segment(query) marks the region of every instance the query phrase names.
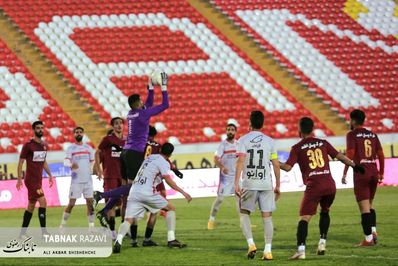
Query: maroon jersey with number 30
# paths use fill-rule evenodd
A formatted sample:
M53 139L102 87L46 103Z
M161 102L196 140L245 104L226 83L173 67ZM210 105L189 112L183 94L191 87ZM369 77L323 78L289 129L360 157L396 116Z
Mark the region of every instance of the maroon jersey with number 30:
M355 154L353 160L357 165L360 164L365 168L365 173L367 176L372 175L377 175L378 172L376 162L378 152L382 149L381 144L376 134L364 128L357 128L347 133L346 138L347 146L347 150L354 150Z
M286 163L291 166L298 162L302 174L303 182L308 187L316 187L320 189L329 187L331 185L335 186L335 183L331 175L329 164L329 155L333 158L337 157L338 151L326 140L310 137L301 140L300 142L293 146L290 152L289 158Z

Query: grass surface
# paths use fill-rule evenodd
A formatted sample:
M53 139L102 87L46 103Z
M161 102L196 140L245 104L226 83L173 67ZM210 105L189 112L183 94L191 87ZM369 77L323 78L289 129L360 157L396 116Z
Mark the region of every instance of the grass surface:
M220 210L216 220L216 229L212 231L207 230L207 221L210 207L214 198L204 198L194 199L189 205L183 200L172 200L173 204L177 207L177 230L176 235L178 239L188 244L188 248L179 250L175 249L171 250L166 247L166 227L164 217L159 217L153 236L153 240L159 243L160 247L130 248L128 238L124 241L121 253L105 258L34 258L30 259L0 258L0 265L91 265L95 264L104 265L261 265L265 264L296 265L398 265L398 246L397 242L398 218L398 187L380 187L376 195L375 206L377 213L377 225L379 236L379 242L377 246L369 248L357 248L353 246L363 238L359 212L351 189L338 190L335 202L331 212L331 226L329 231L326 256L315 256L319 233L318 226L319 214L310 222L307 243L306 261L289 261L288 257L294 253L295 247L299 205L303 192L291 193L284 193L277 203L277 210L274 214L273 219L275 230L273 244L273 251L274 261L268 262L260 260L264 243L262 220L258 211L252 215L252 224L257 226L253 229L254 239L259 250L254 260L246 260L247 245L239 226L239 220L235 210L235 202L233 197L226 198ZM0 227L12 227L21 224L23 209L0 211ZM68 222L68 226L84 227L88 224L84 206L76 206ZM58 207L47 209L47 227L58 227L63 209ZM142 220L139 225L140 243L145 229L145 225ZM36 209L30 226L39 226Z

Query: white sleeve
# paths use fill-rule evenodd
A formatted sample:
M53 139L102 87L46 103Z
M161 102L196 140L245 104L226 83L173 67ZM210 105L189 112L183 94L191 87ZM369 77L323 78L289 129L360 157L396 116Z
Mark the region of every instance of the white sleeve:
M238 155L242 155L247 153L244 143L243 139L242 138L238 140L237 147L237 153Z
M64 166L67 167L71 167L72 165L72 150L70 145L66 151L66 154L64 160Z
M165 161L167 160L162 160L160 164L159 165L159 170L162 176L166 175L170 175L169 170L170 172L170 166L169 162Z
M224 152L224 147L223 142L221 142L216 151L215 154L216 157L221 158L223 156Z
M89 154L90 158L90 162L93 162L95 159L95 153L94 149L90 146L89 145L90 151L90 156Z

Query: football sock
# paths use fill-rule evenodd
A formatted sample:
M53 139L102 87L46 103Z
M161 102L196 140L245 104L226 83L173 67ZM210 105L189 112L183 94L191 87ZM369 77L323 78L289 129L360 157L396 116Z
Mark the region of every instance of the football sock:
M376 232L376 213L374 209L370 209L371 219L370 225L371 225L372 232Z
M116 230L115 229L115 218L113 215L111 218L110 216L108 221L109 225L109 229L112 231Z
M126 221L122 223L119 227L118 233L116 241L121 244L122 244L123 239L124 237L127 233L130 227L130 224Z
M153 232L153 228L147 226L146 228L145 235L145 240L150 240Z
M132 224L130 225L130 229L131 239L134 241L136 241L137 237L138 225L134 224Z
M267 218L263 218L264 232L264 237L266 246L267 245L271 245L272 244L273 234L273 230L274 232L272 217L265 217ZM266 252L270 252L272 250L270 250Z
M23 221L22 225L21 234L22 235L26 234L27 226L28 228L32 215L32 213L26 210L25 211L23 217Z
M210 214L211 217L215 217L224 199L224 197L222 196L217 196L214 202L213 203Z
M121 215L121 209L119 208L115 208L115 217L120 217Z
M367 236L371 235L372 231L371 230L371 213L364 213L362 214L361 215L361 222L364 234Z
M70 213L64 212L63 211L63 215L61 221L61 225L63 226L64 224L65 226L70 215Z
M251 227L250 216L247 214L240 213L240 219L242 230L243 233L247 240L248 244L249 245L250 245L254 244L253 239Z
M238 214L240 214L240 198L237 196L235 196L236 202L236 209Z
M94 226L94 214L89 214L91 215L87 215L88 217L89 226Z
M329 212L321 212L320 215L319 226L320 234L320 238L323 239L327 239L327 235L330 224L330 219Z
M166 220L168 235L168 241L170 241L175 240L175 236L176 218L175 211L168 211L166 216Z
M45 232L46 228L45 230L46 224L46 208L40 207L38 209L38 215L40 224L42 231L44 230Z
M297 246L305 246L306 242L306 238L308 233L308 222L304 220L300 220L298 224L297 231Z

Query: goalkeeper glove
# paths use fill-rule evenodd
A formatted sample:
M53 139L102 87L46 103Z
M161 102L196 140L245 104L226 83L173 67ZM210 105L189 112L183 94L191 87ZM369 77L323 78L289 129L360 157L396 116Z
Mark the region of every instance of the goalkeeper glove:
M161 90L163 91L167 91L168 77L168 75L164 72L162 72L161 75Z

